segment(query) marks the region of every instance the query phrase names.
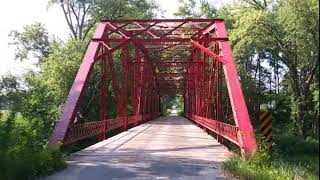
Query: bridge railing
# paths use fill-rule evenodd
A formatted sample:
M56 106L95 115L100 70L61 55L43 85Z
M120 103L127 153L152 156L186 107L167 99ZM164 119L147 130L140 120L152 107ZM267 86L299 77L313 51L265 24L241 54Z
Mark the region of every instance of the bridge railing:
M89 122L81 124L75 124L70 126L69 129L68 133L63 143L65 145L69 144L91 137L96 136L102 133L106 133L106 132L120 128L124 127L124 123L127 123L127 125L134 125L136 119L138 120L138 124L140 124L155 118L159 116L159 114L146 114L146 115L124 117L121 117L99 121Z
M233 125L228 124L215 120L199 116L195 115L191 116L193 117L186 117L189 119L195 122L209 130L210 130L221 136L226 139L230 141L238 146L242 146L241 145L238 134L239 134L239 128Z

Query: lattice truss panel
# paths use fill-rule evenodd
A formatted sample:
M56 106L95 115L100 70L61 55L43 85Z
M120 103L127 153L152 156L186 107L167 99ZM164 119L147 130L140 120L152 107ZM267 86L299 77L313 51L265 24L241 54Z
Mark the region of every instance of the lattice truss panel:
M224 23L221 19L164 19L160 20L102 20L97 27L95 34L88 46L85 56L70 91L62 113L50 140L50 145L62 144L66 145L96 135L100 141L104 139L107 131L120 128L125 131L129 125L137 125L160 116L160 109L161 97L168 95L182 94L184 98L184 104L185 116L206 129L214 132L220 137L228 140L239 146L244 153L250 153L255 151L256 145L252 127L238 77L236 66L234 62ZM82 124L75 123L81 100L93 70L93 66L98 63L101 67L100 111L99 119L94 122ZM234 125L223 123L221 113L221 86L223 82L227 87L234 120ZM108 118L106 100L108 92L106 77L111 77L112 90L116 101L117 117L112 119ZM114 58L116 53L121 54L121 68L116 68ZM132 107L132 116L128 112L128 102ZM116 78L120 74L122 78Z

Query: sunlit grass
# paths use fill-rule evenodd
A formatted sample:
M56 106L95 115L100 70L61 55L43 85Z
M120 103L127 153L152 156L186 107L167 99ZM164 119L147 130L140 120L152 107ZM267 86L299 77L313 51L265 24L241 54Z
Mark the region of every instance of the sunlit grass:
M249 159L245 161L238 157L233 157L228 160L224 165L225 170L243 179L276 180L284 180L291 179L295 180L306 179L315 180L319 179L319 141L311 138L305 140L299 137L291 136L286 135L275 138L276 144L271 151L263 150L254 156Z
M285 162L279 160L279 161L275 160L270 162L264 162L260 164L255 162L254 160L243 161L238 157L233 157L228 161L224 164L224 168L228 171L242 179L250 179L257 180L255 179L264 180L277 180L300 179L310 179L315 180L319 178L316 174L311 174L304 166L300 165L291 165Z

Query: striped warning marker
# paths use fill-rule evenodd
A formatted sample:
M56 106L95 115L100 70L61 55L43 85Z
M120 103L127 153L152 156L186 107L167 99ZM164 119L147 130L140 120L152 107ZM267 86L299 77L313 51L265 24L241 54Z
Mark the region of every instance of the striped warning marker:
M259 114L260 124L260 130L262 134L267 142L268 147L271 148L272 144L272 117L270 112L264 111L259 111L258 116Z

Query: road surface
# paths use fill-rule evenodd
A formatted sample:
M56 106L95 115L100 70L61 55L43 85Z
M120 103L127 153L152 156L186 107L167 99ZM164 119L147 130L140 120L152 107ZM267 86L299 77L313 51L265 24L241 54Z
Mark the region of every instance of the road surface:
M170 179L193 180L234 179L224 174L221 169L222 163L229 157L233 155L228 149L219 143L202 130L183 117L172 116L170 117L161 117L157 119L128 130L71 155L67 160L68 166L67 168L43 179L48 180L103 180L116 179L114 180L127 179L147 180L154 179Z

